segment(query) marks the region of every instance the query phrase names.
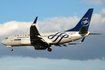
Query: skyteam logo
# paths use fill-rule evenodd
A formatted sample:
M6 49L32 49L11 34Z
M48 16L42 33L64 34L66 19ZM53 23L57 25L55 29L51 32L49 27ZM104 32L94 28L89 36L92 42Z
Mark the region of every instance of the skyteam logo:
M58 42L57 43L59 43L63 38L68 38L69 36L69 35L62 32L59 32L53 35L50 35L48 36L48 39L54 39L53 42L54 42L58 40ZM55 38L55 39L54 38Z
M86 18L83 18L81 22L82 25L87 26L89 25L89 20L86 16Z

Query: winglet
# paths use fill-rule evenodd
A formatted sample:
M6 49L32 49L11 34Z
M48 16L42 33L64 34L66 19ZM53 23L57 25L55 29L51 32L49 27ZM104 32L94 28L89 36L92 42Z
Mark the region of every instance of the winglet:
M34 21L33 24L36 24L38 16L37 16Z

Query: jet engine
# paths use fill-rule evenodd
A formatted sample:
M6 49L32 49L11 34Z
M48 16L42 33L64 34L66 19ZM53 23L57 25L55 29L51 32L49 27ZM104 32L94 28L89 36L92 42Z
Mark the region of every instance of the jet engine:
M46 47L42 46L34 46L35 50L46 50Z

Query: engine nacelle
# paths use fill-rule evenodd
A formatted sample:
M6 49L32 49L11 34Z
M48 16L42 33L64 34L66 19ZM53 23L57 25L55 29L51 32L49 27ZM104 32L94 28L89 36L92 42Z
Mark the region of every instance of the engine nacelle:
M35 48L35 50L45 50L47 49L43 46L34 46Z

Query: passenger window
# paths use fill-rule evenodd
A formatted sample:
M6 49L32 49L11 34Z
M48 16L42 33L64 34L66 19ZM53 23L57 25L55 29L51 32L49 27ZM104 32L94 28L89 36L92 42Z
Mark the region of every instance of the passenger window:
M14 41L20 41L22 39L14 39Z

